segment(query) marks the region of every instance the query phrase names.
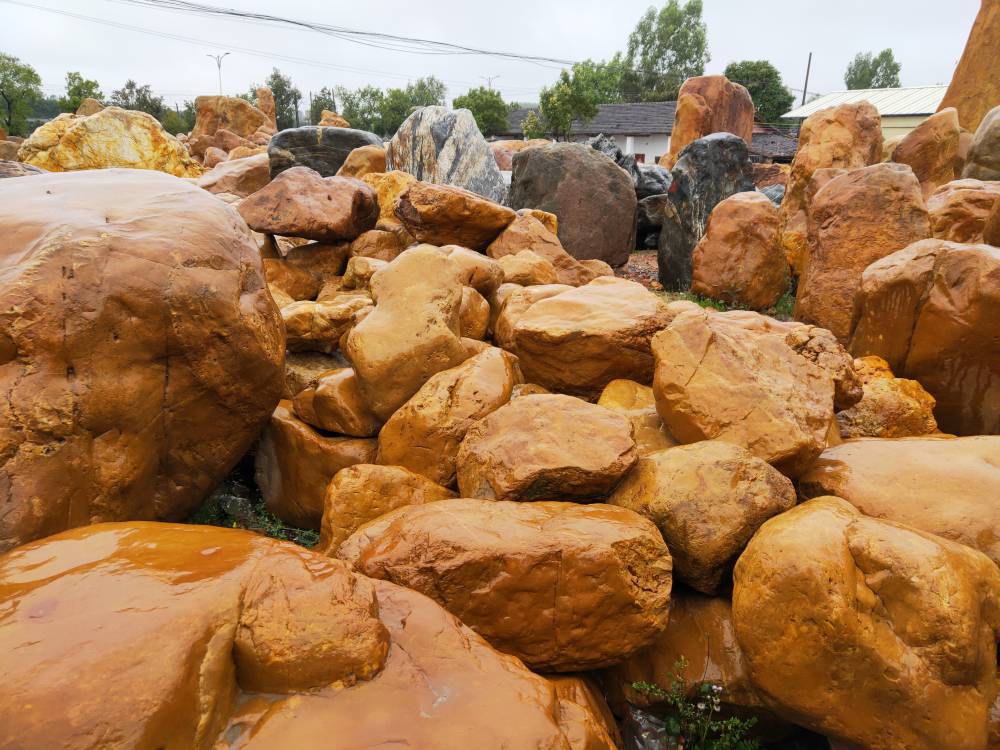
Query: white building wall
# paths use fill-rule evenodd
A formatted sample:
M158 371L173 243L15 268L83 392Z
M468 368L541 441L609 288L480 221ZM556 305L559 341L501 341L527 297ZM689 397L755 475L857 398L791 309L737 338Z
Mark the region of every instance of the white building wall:
M670 140L669 135L636 136L616 134L614 138L617 146L626 154L643 154L643 164L656 164L659 157L668 152ZM591 136L578 135L571 138L577 142L586 142Z

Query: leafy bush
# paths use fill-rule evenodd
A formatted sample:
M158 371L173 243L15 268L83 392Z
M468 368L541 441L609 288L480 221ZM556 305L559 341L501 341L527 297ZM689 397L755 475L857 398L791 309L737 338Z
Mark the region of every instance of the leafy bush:
M687 684L683 675L689 663L682 657L675 663L668 690L650 683L640 682L633 683L633 688L648 695L667 706L667 711L663 718L668 738L674 740L680 750L757 750L759 743L756 739L748 738L747 734L756 722L755 718L743 719L738 717L720 718L723 687L712 683L701 683L694 696L689 698Z

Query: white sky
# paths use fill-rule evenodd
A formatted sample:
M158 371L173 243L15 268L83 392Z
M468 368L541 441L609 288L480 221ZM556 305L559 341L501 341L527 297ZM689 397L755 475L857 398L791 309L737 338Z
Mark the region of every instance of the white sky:
M41 74L46 94L61 94L66 71L75 70L99 81L106 95L130 77L149 85L169 103L217 91L216 65L204 55L240 47L322 64L276 60L235 51L222 62L224 92L237 93L264 79L274 65L290 76L305 96L323 86L402 86L410 79L433 74L447 83L449 99L485 82L483 76L499 76L494 83L508 101L537 102L537 90L555 79L559 69L482 56L418 55L375 49L308 31L230 20L212 19L126 5L116 0L21 0L17 1L205 41L195 44L97 24L0 0L0 50L32 64ZM704 0L711 60L705 72L720 74L729 61L768 58L781 72L787 86L802 89L807 54L814 52L809 92L825 93L843 89L843 72L854 53L891 47L902 65L901 80L903 86L948 83L980 4L979 0L801 0L786 1ZM472 0L375 0L368 2L289 0L200 0L208 4L368 30L461 43L477 47L574 60L605 59L626 46L627 37L650 0L499 0L489 3Z

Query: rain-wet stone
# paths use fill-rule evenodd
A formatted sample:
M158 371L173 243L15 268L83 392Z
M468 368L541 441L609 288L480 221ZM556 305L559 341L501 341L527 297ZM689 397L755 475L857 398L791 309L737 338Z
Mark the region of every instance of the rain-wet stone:
M332 127L304 126L281 131L272 137L267 151L270 162L270 170L272 179L285 170L295 166L305 166L315 170L323 177L335 176L353 149L369 145L381 146L383 142L380 137L370 132L350 128Z

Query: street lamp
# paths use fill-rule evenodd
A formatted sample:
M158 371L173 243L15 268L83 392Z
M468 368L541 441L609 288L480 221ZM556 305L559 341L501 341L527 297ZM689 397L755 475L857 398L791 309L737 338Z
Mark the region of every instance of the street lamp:
M215 60L217 64L218 73L219 91L219 95L222 96L222 90L221 67L223 59L231 53L227 52L220 55L205 54L209 57Z

